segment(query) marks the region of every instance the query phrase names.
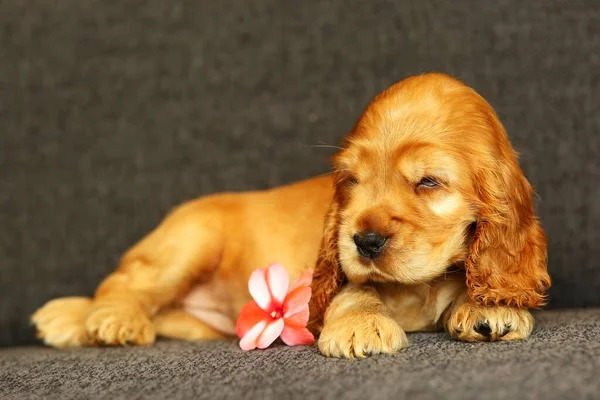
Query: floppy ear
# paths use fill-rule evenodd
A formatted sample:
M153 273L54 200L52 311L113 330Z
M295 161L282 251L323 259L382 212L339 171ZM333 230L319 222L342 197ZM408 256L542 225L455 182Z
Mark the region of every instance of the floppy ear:
M338 240L340 203L337 192L333 199L325 219L322 241L314 272L312 286L312 294L310 306L310 326L313 331L317 333L321 330L325 313L333 297L338 293L345 281L346 277L339 264L338 250Z
M524 176L516 160L516 156L509 143L504 130L500 125L502 161L494 163L476 177L479 212L475 233L465 265L467 276L468 293L473 300L486 306L499 305L532 308L538 308L545 304L547 290L550 285L550 278L546 270L547 246L546 237L533 211L532 198L533 189Z

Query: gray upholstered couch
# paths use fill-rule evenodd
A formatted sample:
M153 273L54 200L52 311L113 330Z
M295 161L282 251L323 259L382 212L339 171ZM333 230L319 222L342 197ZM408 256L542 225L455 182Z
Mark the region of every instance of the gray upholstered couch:
M600 308L600 238L600 4L594 0L331 1L180 1L9 0L0 2L0 345L0 398L288 398L480 398L600 398ZM197 195L224 190L262 188L325 172L331 149L309 145L336 145L373 95L391 83L409 75L432 70L444 71L467 81L495 106L522 158L522 167L539 192L538 210L550 240L549 268L554 279L549 310L537 314L538 326L528 342L471 345L450 340L444 333L409 335L414 345L396 355L355 362L322 358L314 348L279 348L243 354L234 343L194 343L162 342L153 347L58 351L38 346L27 316L50 297L89 294L125 249L155 225L172 206Z

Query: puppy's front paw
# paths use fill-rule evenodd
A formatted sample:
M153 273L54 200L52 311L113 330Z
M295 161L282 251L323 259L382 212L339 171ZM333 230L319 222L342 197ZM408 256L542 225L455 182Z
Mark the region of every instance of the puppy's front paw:
M90 309L91 303L91 299L80 297L69 297L67 298L61 298L49 301L32 315L31 322L35 325L37 332L37 337L43 340L45 344L58 348L68 348L88 346L94 344L87 331L85 324L86 318Z
M405 333L394 320L384 314L362 313L354 313L326 322L319 339L318 346L322 354L329 357L360 358L375 354L386 353L393 353L408 345L408 340Z
M530 312L525 309L510 307L499 307L501 306L488 307L470 303L465 303L456 309L447 322L446 327L451 336L455 337L461 340L471 342L478 341L523 340L528 338L534 326L534 319Z
M101 344L110 345L125 345L129 344L140 345L152 344L155 340L155 330L152 323L144 311L139 306L108 301L103 302L99 301L93 308L87 319L86 324L87 330L90 336L96 341Z

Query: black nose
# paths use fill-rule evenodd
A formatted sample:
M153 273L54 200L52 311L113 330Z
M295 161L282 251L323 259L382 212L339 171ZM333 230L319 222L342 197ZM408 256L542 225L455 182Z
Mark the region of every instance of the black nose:
M378 256L381 252L386 243L387 238L379 234L380 233L369 231L371 232L362 232L354 235L353 239L357 247L357 249L360 255L367 258L372 259Z

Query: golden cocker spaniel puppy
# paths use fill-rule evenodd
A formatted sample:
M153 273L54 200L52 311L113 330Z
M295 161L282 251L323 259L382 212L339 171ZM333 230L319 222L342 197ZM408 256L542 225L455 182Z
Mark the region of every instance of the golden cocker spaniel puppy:
M309 267L315 268L310 327L319 334L318 347L325 356L359 358L372 354L394 352L408 345L405 332L445 329L454 337L468 341L513 340L527 338L533 329L533 318L527 309L543 306L550 279L546 269L546 239L532 208L532 189L521 170L504 129L490 105L472 89L444 74L426 74L402 80L376 97L366 109L334 158L334 173L262 192L214 194L185 204L174 210L157 228L124 255L117 270L100 284L93 299L74 297L51 300L31 317L39 335L47 344L57 347L153 343L157 335L192 340L219 338L234 335L238 311L250 299L246 284L252 271L275 262L283 263L293 280Z

